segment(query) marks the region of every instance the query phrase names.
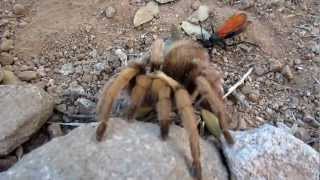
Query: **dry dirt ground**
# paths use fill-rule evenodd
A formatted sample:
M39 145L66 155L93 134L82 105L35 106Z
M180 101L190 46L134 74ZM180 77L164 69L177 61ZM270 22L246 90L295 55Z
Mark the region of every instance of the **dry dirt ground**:
M133 27L133 18L137 10L148 2L147 0L62 0L0 0L0 42L6 38L14 40L14 48L9 53L14 57L14 64L2 67L16 73L27 70L36 71L40 77L29 82L41 86L56 98L57 109L73 114L87 113L94 110L94 101L82 103L78 101L74 101L62 95L68 91L75 91L95 96L112 75L118 72L124 64L115 51L124 52L130 61L149 49L150 45L156 37L168 38L172 33L172 25L177 26L195 11L191 8L194 1L188 0L179 0L159 6L160 12L158 17L138 28ZM230 87L242 77L250 67L254 67L254 71L234 95L229 97L227 101L229 111L233 118L232 125L234 129L246 129L255 127L267 122L278 125L285 124L294 132L296 136L319 151L320 97L320 32L320 2L316 0L297 1L293 0L242 0L233 2L214 0L202 0L201 3L209 6L211 14L204 24L207 30L211 22L217 27L222 24L224 20L238 10L244 10L248 15L251 23L246 31L239 38L258 44L261 49L244 44L226 49L216 48L212 50L212 63L216 64L223 73L226 87ZM64 122L75 122L72 118L68 118L57 112L49 121ZM13 12L13 6L18 3L24 5L26 9L22 16L16 16ZM103 13L108 7L112 7L117 11L110 19Z

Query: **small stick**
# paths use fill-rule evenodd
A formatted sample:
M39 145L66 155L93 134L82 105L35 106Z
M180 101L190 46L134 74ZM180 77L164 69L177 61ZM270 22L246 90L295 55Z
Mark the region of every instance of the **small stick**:
M223 96L223 100L224 99L229 95L241 85L248 76L252 73L253 69L253 67L251 67L245 75L244 73L244 75L238 82L228 89L228 92Z
M98 122L86 123L66 123L52 122L46 122L50 124L55 124L67 126L79 126L86 125L90 125L94 127L96 127L98 124Z

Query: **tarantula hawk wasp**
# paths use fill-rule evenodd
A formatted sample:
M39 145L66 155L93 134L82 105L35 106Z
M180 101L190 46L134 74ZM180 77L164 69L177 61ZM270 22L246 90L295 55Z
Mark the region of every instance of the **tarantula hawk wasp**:
M248 20L247 19L247 15L244 13L237 13L232 16L215 32L212 23L211 25L211 29L212 33L209 38L210 39L205 39L204 35L203 35L201 22L199 22L199 23L201 30L201 39L196 39L206 48L212 49L211 48L216 45L221 47L225 50L227 46L234 46L243 43L249 44L256 47L260 47L259 46L255 44L250 42L244 41L237 42L233 44L228 44L224 41L227 39L232 38L244 31L249 24Z

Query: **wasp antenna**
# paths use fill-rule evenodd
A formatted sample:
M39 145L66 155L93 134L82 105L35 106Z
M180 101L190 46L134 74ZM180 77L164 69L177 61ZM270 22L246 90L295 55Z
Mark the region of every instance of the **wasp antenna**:
M205 40L203 32L202 27L201 21L198 21L198 22L200 26L201 34L202 40Z
M212 22L210 21L211 26L211 30L213 34L215 33L214 28L214 26Z

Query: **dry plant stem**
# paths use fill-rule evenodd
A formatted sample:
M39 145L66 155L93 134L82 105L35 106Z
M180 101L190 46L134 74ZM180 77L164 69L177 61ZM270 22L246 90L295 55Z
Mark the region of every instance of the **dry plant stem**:
M66 123L52 122L46 122L49 124L56 124L66 126L73 126L77 127L80 126L89 125L95 127L99 124L98 122L84 123Z
M252 73L253 69L253 67L249 69L247 73L245 73L243 77L236 83L231 87L229 88L227 93L223 96L223 100L224 99L228 96L242 84L243 84L244 80Z

